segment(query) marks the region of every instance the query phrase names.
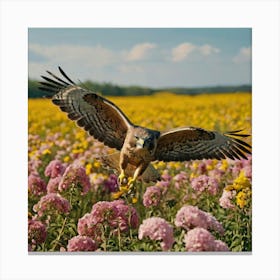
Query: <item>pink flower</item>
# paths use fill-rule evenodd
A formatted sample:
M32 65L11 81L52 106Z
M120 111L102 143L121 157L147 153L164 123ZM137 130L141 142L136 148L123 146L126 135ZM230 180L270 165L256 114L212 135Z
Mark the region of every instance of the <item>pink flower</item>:
M243 165L242 161L238 160L240 161L235 161L231 171L232 171L233 176L236 177L238 176L243 167Z
M63 174L65 170L65 166L58 160L52 160L48 165L45 170L45 176L53 178L57 177Z
M201 161L198 166L198 170L199 174L203 174L207 172L207 166L205 162L203 161Z
M187 180L187 176L186 172L182 171L181 172L174 176L173 179L174 181L179 182L183 182Z
M191 184L192 188L196 191L200 193L206 190L211 194L213 195L217 194L219 186L218 180L214 177L210 177L206 175L201 175L197 177L193 179L192 178Z
M175 188L179 189L180 187L180 186L184 185L188 178L186 172L182 171L181 172L174 176L173 179L175 183L174 186L175 184Z
M60 192L61 192L65 191L69 189L74 185L75 187L80 186L82 189L82 194L86 194L89 190L91 185L90 184L89 178L86 174L85 168L83 168L83 167L73 164L67 167L63 175L59 185L58 188Z
M78 224L77 229L79 235L87 236L97 241L102 241L102 237L101 239L102 233L102 224L97 224L93 222L92 223L92 218L90 213L88 213L78 220Z
M106 227L114 233L117 233L119 229L122 232L127 232L131 228L136 228L139 224L139 218L135 208L129 205L126 205L123 200L117 200L112 202L106 201L100 201L93 205L91 212L84 215L78 222L78 232L80 235L84 235L88 236L97 241L101 241L102 237L102 231Z
M248 165L247 165L243 168L245 176L249 179L251 180L252 178L252 166Z
M167 189L168 186L169 188L170 182L171 181L167 181L161 180L162 181L158 181L156 184L156 186L160 187L162 189L163 193L165 193Z
M185 243L186 250L191 252L208 251L214 251L214 245L215 239L213 235L210 232L203 228L198 227L188 231L185 235L184 243Z
M28 190L32 195L39 196L45 193L46 193L46 183L42 180L38 174L34 173L33 173L28 176Z
M28 240L30 245L34 245L43 243L46 239L47 234L46 227L41 221L33 220L29 220L28 223Z
M227 245L227 244L220 240L215 240L214 243L214 251L229 251L229 249Z
M59 195L54 193L50 193L42 197L38 203L34 205L33 210L38 213L39 216L42 216L46 214L52 213L56 213L67 214L70 212L71 206L68 200L67 200Z
M208 192L213 195L216 195L218 191L219 187L219 183L217 179L212 177L209 177L207 185Z
M235 195L234 196L234 192L225 190L224 189L221 197L219 200L219 202L220 206L226 209L231 209L235 208L234 204L232 203L232 199L233 199Z
M78 235L69 240L68 243L67 247L67 251L71 252L80 251L94 251L97 249L97 245L95 241L90 238L86 236L82 236Z
M193 179L192 179L191 183L191 187L196 191L200 193L204 191L207 186L208 180L208 176L204 175L199 175L201 176L196 177Z
M118 189L118 180L116 175L114 174L110 174L108 180L107 178L104 182L104 187L106 191L110 193L112 192L116 192Z
M111 202L111 203L117 210L117 221L118 221L116 225L120 228L121 232L126 232L130 229L128 228L137 228L139 224L139 217L135 208L129 205L126 205L124 201L122 200L116 200Z
M33 158L31 158L33 157L29 158L28 165L28 174L35 173L37 173L38 168L42 165L42 161L36 158L37 157Z
M198 227L188 231L186 235L185 233L185 238L184 242L186 247L186 250L191 252L210 251L229 251L228 247L225 243L220 240L215 240L214 236L208 231L207 230L203 228Z
M61 174L60 176L54 177L55 178L50 178L47 185L47 193L57 193L58 191L58 187L60 182L62 178Z
M161 195L161 189L159 187L155 186L151 186L147 188L143 196L143 204L145 207L156 206L160 203Z
M175 224L177 227L181 227L188 230L197 227L201 227L201 228L214 230L220 233L221 234L225 233L224 232L223 226L209 213L203 211L198 208L199 207L193 206L184 206L177 212L175 220Z
M209 176L218 179L216 180L220 180L223 174L226 174L224 173L226 172L221 169L216 169L218 168L208 171Z
M153 217L147 219L143 221L139 228L138 235L138 236L140 240L144 237L148 237L152 240L162 240L162 242L160 243L162 250L166 251L171 249L174 242L173 231L173 230L172 226L163 219L158 217Z
M172 177L173 176L169 175L168 170L164 170L161 176L161 178L165 181L170 182L172 178Z

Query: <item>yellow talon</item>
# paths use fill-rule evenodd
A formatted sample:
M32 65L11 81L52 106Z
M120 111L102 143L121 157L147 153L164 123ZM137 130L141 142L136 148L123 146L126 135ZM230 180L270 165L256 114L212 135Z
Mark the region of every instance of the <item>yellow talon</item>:
M121 185L119 188L121 192L125 193L129 191L129 186L127 185Z
M111 194L112 198L115 199L116 199L120 198L123 193L123 191L117 191L119 192L115 192Z
M132 186L136 180L137 179L131 178L128 180L128 186Z
M119 184L122 184L125 178L126 178L124 170L122 170L120 176L119 174L118 180Z

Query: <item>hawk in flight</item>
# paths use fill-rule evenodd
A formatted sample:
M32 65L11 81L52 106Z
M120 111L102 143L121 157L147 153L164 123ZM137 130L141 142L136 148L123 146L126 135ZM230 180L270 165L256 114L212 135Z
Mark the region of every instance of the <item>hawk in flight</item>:
M45 81L41 82L41 89L52 93L52 101L55 105L59 106L61 110L67 113L69 118L74 121L96 139L108 146L116 149L120 151L119 155L113 161L118 164L120 185L129 178L128 185L132 185L138 177L142 176L142 180L154 180L158 179L158 174L150 163L157 160L162 161L185 161L199 159L222 159L227 157L231 159L237 159L246 158L246 154L251 154L251 146L239 138L250 136L246 134L240 134L241 130L233 131L225 133L220 133L216 131L208 131L201 128L191 127L185 127L177 128L164 132L153 130L133 124L122 111L120 108L107 99L87 89L77 85L68 77L60 67L58 67L62 77L61 78L48 71L49 77L41 76Z

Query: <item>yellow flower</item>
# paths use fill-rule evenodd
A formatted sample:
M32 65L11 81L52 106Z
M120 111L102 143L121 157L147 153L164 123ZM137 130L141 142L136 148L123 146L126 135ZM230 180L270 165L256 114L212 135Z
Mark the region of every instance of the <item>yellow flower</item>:
M228 161L224 159L222 160L222 164L219 169L225 171L227 170L228 166Z
M69 156L65 156L63 160L63 161L67 163L68 161L69 163L70 157Z
M198 177L198 175L194 173L191 173L190 176L190 180L194 179L194 178Z
M133 204L137 203L138 199L136 197L132 197L132 202Z
M230 191L234 189L235 189L233 185L227 185L224 189L228 191Z
M93 167L97 169L101 167L101 165L99 161L95 161L93 164Z
M42 153L44 155L51 154L51 151L49 149L45 149Z
M168 165L169 168L174 169L179 169L181 165L180 166L180 162L169 162Z
M166 168L166 163L162 161L159 161L155 163L154 164L157 169L162 169Z
M251 186L250 180L246 177L244 171L242 170L239 175L234 181L234 189L239 190L246 188L250 188Z
M193 162L192 167L192 169L196 170L197 169L199 165L198 162L194 161L196 162Z
M85 170L86 168L86 174L89 175L91 173L92 165L93 164L89 163L87 164Z
M72 151L73 154L83 153L85 151L81 148L77 149L78 148L74 148Z
M244 208L244 207L247 203L247 196L245 192L241 191L236 195L236 203L240 208Z

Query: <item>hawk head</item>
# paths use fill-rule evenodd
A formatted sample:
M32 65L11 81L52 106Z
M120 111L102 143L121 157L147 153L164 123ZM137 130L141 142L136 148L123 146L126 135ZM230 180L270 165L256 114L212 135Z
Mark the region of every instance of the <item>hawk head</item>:
M146 149L152 153L155 149L157 145L157 141L160 135L159 131L154 131L149 129L138 126L132 128L129 134L129 144L131 148L142 149Z

